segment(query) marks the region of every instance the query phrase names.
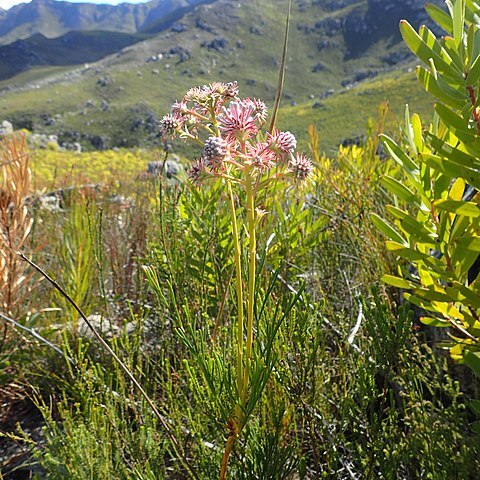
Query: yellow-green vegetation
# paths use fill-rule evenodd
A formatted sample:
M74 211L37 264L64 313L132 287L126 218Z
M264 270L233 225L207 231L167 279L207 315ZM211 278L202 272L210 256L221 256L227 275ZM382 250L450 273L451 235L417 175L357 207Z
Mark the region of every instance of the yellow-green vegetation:
M134 181L85 194L80 191L64 198L60 211L33 209L35 224L23 250L67 288L90 318L137 377L160 410L180 448L173 454L172 445L150 410L110 358L102 352L85 325L63 298L36 275L23 284L29 291L15 319L38 336L9 327L0 354L0 381L11 413L39 408L46 426L46 440L35 447L31 424L18 417L19 427L1 427L13 440L2 439L3 444L19 444L32 446L35 458L19 466L12 457L2 463L2 472L29 470L32 462L51 479L162 479L190 477L179 455L184 454L198 478L217 480L227 426L217 416L219 405L228 405L228 390L222 381L217 383L218 357L235 351L231 334L237 313L235 291L232 287L232 245L227 198L220 188L198 190L183 182L171 186L161 180L156 182ZM383 174L399 174L392 161L380 161L376 153L381 125L374 124L364 147L347 147L328 157L320 154L314 129L309 132L316 168L313 180L301 191L277 187L267 198L270 213L258 224L258 250L267 254L256 278L260 296L270 290L270 300L258 302L256 314L267 320L288 309L297 289L306 288L278 331L275 343L275 369L268 380L268 394L261 397L249 417L249 425L229 465L231 478L247 480L254 478L286 479L295 472L300 478L339 478L346 465L357 475L416 478L427 473L434 478L473 478L480 467L478 441L473 430L470 400L479 396L466 370L456 380L446 361L426 343L429 333L415 334L408 309L397 308L397 292L382 289L380 275L395 270L381 237L368 221L367 212L385 213L385 205L392 202L379 180ZM197 353L181 339L187 331L203 338ZM214 376L215 402L205 384L201 365ZM36 392L33 406L18 388L18 378ZM149 290L141 265L155 272L155 290ZM67 159L75 155L48 151L40 153ZM111 159L130 158L126 152L112 152ZM124 197L122 205L109 200L118 192Z
M77 153L69 151L57 151L48 149L37 149L33 152L31 166L34 176L35 186L40 189L44 187L49 188L68 185L76 185L88 183L112 183L131 181L146 173L148 162L161 160L159 151L139 149L123 149Z
M415 110L424 115L431 110L431 100L418 83L413 72L405 72L400 74L380 78L363 83L355 88L346 90L339 95L331 96L320 101L312 100L294 107L286 106L282 109L279 120L279 125L290 130L301 132L299 139L300 144L305 147L308 143L307 128L310 123L317 128L319 135L319 145L322 150L328 152L336 151L336 145L347 139L362 143L367 131L369 119L376 119L384 115L383 110L387 113L383 126L385 130L392 133L397 130L407 104L415 106Z

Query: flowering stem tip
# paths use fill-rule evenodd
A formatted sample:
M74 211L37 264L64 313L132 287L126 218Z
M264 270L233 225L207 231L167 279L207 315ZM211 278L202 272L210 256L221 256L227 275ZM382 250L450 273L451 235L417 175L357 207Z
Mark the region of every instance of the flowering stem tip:
M311 161L305 155L294 153L297 145L295 136L291 132L273 129L269 132L261 132L267 121L268 109L264 102L258 99L240 98L237 82L227 83L216 82L205 86L191 88L180 102L174 103L170 114L164 116L160 123L160 134L165 138L177 136L186 140L191 140L203 147L201 155L192 161L188 174L189 179L197 188L212 180L222 180L226 188L231 219L231 232L233 237L236 276L235 281L237 308L237 340L236 377L238 397L232 411L229 434L221 467L221 479L226 478L227 462L235 443L245 424L245 408L250 399L249 392L256 386L248 384L251 376L254 335L254 306L256 286L256 234L258 210L256 206L258 194L267 190L270 184L281 179L301 185L310 178L313 168ZM247 258L243 259L236 202L236 198L245 198L247 242ZM244 290L242 265L248 265L248 287ZM242 191L244 195L235 195L235 189Z

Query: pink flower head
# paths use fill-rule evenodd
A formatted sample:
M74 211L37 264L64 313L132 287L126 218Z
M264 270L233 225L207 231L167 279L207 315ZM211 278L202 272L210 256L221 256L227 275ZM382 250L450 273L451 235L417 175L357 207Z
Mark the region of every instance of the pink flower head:
M210 92L213 97L223 97L227 99L235 98L238 94L239 91L237 82L224 83L222 82L215 82L203 87Z
M237 81L232 81L234 82L229 82L225 84L225 89L224 96L227 98L233 98L237 97L239 93L239 89Z
M259 99L255 99L251 100L247 98L247 99L243 100L248 103L251 103L252 106L254 111L254 115L261 125L265 124L268 114L268 109L265 103Z
M238 95L238 86L237 82L226 83L220 82L213 82L212 84L194 87L188 90L182 101L184 103L192 102L197 109L203 114L207 113L210 106L214 107L217 114L228 99L229 101Z
M159 124L159 130L162 137L164 138L168 136L173 136L181 129L182 125L182 120L178 117L172 114L168 114L163 117Z
M292 175L295 180L302 182L306 180L311 174L313 170L313 166L311 160L306 156L302 154L297 154L296 156L292 156L289 162L288 170Z
M181 102L176 102L172 105L171 110L172 115L176 117L180 117L188 113L188 108L187 104L183 101Z
M240 142L244 142L258 133L259 128L256 122L254 107L250 100L245 100L231 102L228 108L223 107L222 112L218 117L219 128L222 132L228 142L232 142L236 140Z
M204 158L197 158L193 160L190 168L187 172L187 176L194 185L199 186L209 175L208 168Z
M204 147L204 157L206 166L211 168L214 170L218 169L221 165L228 151L226 141L219 137L210 136L205 142Z
M297 144L295 136L288 131L284 132L274 129L273 134L267 134L267 139L270 145L270 149L278 155L282 156L286 154L292 153L295 149Z
M182 102L186 103L191 102L196 103L202 105L206 104L211 97L211 94L206 86L202 87L198 86L197 87L193 87L189 89L183 98Z
M268 143L260 142L255 142L257 143L247 145L248 162L256 168L262 172L266 170L271 169L275 164L275 154L269 148Z

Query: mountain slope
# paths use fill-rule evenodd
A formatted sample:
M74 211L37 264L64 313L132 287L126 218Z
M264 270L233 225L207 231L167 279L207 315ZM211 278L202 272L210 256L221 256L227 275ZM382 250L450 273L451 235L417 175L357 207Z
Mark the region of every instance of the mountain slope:
M289 0L274 3L261 0L217 0L212 3L197 6L162 32L129 46L89 66L59 70L34 69L0 84L0 112L17 127L58 135L63 142L81 142L86 148L104 148L116 146L130 146L160 141L156 136L156 122L189 87L218 80L225 81L238 80L242 96L259 97L270 103L274 100L284 28L284 15ZM322 126L321 146L329 149L344 138L358 135L365 127L369 115L375 112L380 101L392 98L394 112L400 113L405 103L421 104L421 89L403 75L411 65L411 60L395 28L381 33L373 43L365 42L356 54L352 56L348 41L352 32L349 28L347 18L358 18L354 24L365 37L374 26L372 14L377 0L296 0L293 6L283 104L282 123L295 129L301 137L310 122ZM412 9L412 0L384 0L379 11L386 15L402 1L414 15L408 20L418 24L424 14L419 8ZM394 91L381 87L388 84ZM397 9L397 15L403 15L403 10ZM398 76L404 81L393 81Z
M0 47L0 80L7 79L21 72L36 66L64 66L95 62L106 56L119 51L124 48L146 38L143 34L131 34L116 32L86 31L84 32L70 32L63 36L52 39L47 38L41 34L36 34L25 40L19 40L8 45Z
M29 3L17 5L6 11L0 12L0 43L5 45L20 39L24 39L39 33L49 38L57 37L72 31L87 31L91 30L108 31L127 33L135 33L165 17L172 17L177 18L199 4L208 3L209 0L154 0L147 3L137 4L122 3L118 6L86 3L73 3L51 0L33 0ZM180 12L175 16L176 11Z

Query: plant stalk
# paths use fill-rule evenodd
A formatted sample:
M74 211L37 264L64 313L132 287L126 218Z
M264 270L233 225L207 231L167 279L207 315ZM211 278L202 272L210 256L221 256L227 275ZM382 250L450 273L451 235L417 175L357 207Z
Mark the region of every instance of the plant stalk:
M234 251L236 274L236 279L235 283L237 296L237 309L238 313L237 334L237 383L238 393L241 399L243 395L243 385L242 381L243 375L243 355L244 343L243 339L244 325L244 315L243 294L241 256L241 251L236 213L235 204L231 183L227 181L227 187L231 217L232 227L232 234L234 247Z
M227 476L226 477L227 471L228 462L231 452L233 451L233 447L237 437L236 429L234 425L229 425L230 433L228 437L225 448L222 460L220 475L220 480L226 480Z
M255 285L256 267L256 230L255 207L255 192L253 186L253 180L251 172L247 171L246 178L247 210L247 216L249 243L249 266L247 314L247 331L244 376L242 390L243 395L241 403L246 404L247 393L248 389L250 364L253 342L254 308Z

